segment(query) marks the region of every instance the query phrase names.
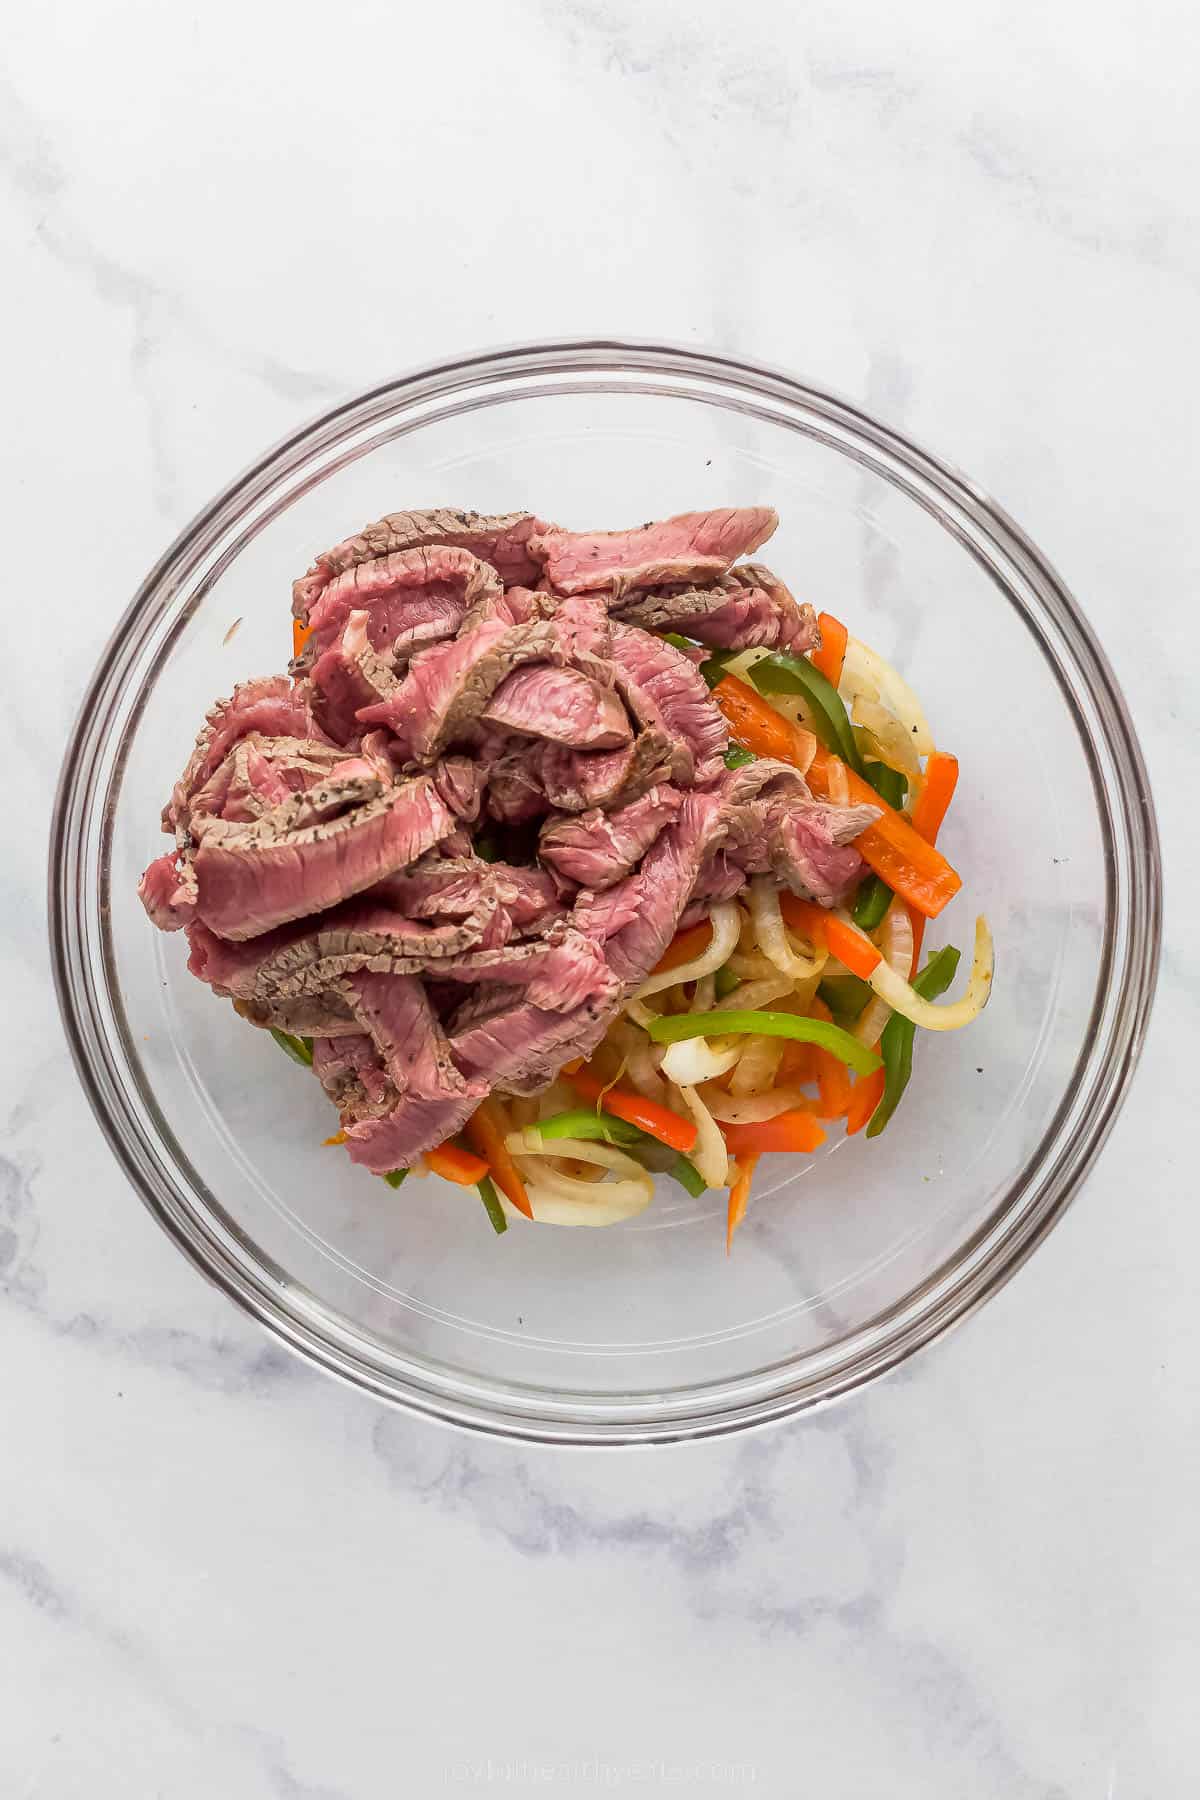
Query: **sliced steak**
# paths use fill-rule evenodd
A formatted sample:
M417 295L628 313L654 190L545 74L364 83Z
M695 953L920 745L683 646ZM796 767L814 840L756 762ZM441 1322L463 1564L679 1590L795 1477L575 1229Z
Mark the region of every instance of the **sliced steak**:
M345 1037L361 1032L361 1027L344 996L334 991L326 991L320 994L234 1001L234 1008L242 1018L262 1029L273 1029L312 1039Z
M539 767L540 787L546 802L561 812L582 812L594 807L609 809L632 800L669 776L673 765L672 744L662 729L640 729L631 745L612 751L583 752L552 745L544 747Z
M800 771L770 759L762 759L728 774L723 789L720 841L728 860L748 874L771 873L794 892L829 907L838 904L861 879L865 865L852 843L879 815L880 809L869 804L845 807L814 799Z
M217 701L209 712L192 753L163 814L163 830L181 832L187 830L192 796L204 786L239 740L255 732L264 736L307 739L320 736L313 724L306 693L285 676L269 676L238 684L231 697Z
M317 557L307 574L293 584L293 615L304 621L323 590L341 573L392 554L432 545L464 549L494 567L506 585L537 582L541 566L529 554L526 545L531 534L546 528L535 515L521 512L492 516L441 509L391 514Z
M756 507L685 514L625 531L576 533L553 527L530 537L529 548L554 590L566 595L603 590L616 598L634 589L676 582L712 581L720 578L737 559L758 548L774 531L779 520L773 508Z
M138 886L138 895L151 921L161 930L171 932L188 925L194 917L196 902L196 883L190 855L174 851L162 855L153 861L144 872Z
M695 664L674 646L634 627L615 623L612 628L612 655L626 702L645 727L664 735L671 746L671 775L682 786L706 784L724 771L723 757L728 744L728 730L724 720Z
M493 1009L477 1011L471 1020L455 1024L448 1041L456 1063L468 1077L477 1077L516 1094L534 1094L555 1080L565 1062L590 1055L600 1041L616 1011L619 995L614 982L602 993L595 993L571 1012L542 1011L519 994L508 993Z
M722 801L718 790L686 794L677 820L663 831L645 857L639 869L610 892L618 902L625 896L636 908L635 917L606 938L605 956L626 994L635 990L659 961L676 930L721 817ZM592 912L593 931L596 927L596 914ZM616 910L608 918L620 916Z
M396 1099L383 1111L365 1081L362 1063L355 1069L353 1086L343 1073L336 1083L346 1146L351 1159L379 1174L411 1165L417 1156L439 1144L458 1131L488 1092L489 1081L483 1076L465 1077L452 1059L448 1042L418 978L365 973L348 976L343 984L354 1013L369 1036ZM328 1068L323 1055L321 1074L324 1086ZM367 1105L359 1106L356 1089L362 1092Z
M487 811L492 818L500 823L514 826L528 823L546 814L548 803L538 773L536 756L527 745L519 749L509 749L495 756L487 767Z
M481 625L463 637L415 656L396 694L386 703L366 708L360 716L363 723L385 725L395 736L404 755L420 763L429 763L479 718L500 683L517 667L528 662L561 660L553 625L545 620L513 626L498 618Z
M318 655L338 641L352 613L362 611L367 615L366 631L371 648L404 659L428 644L454 636L469 612L490 597L502 597L501 581L493 568L462 548L436 546L397 552L377 560L357 565L338 575L325 587L310 611L311 655Z
M474 823L479 817L486 776L485 770L464 756L445 756L434 767L432 773L437 792L454 815L467 823Z
M780 649L799 655L821 642L813 607L797 603L785 585L761 565L747 564L731 569L719 584L706 588L669 589L638 597L620 606L618 616L625 622L653 632L676 631L714 648L741 650L762 647Z
M542 828L539 844L539 859L558 874L592 890L606 889L628 874L636 865L664 827L677 817L683 800L680 792L665 784L654 787L641 798L608 814L596 808L580 816L555 819Z
M497 688L481 717L486 724L579 749L615 749L632 741L633 733L626 711L614 690L574 668L528 665L512 672Z
M496 951L471 951L467 955L440 960L435 971L439 980L452 980L471 985L480 984L519 987L524 997L543 1011L564 1012L573 1010L594 994L606 992L612 987L604 959L597 945L571 926L559 924L543 939L509 945Z
M321 911L367 888L414 861L454 829L454 819L427 776L381 792L378 776L358 772L341 782L330 779L248 826L231 826L222 821L212 825L196 853L197 915L218 934L237 941L257 936L284 922Z
M373 649L369 633L369 616L364 609L349 613L339 639L317 656L309 674L313 715L324 732L336 742L347 746L358 741L362 729L357 717L359 710L389 699L399 685L391 657Z
M198 841L214 819L249 823L294 796L327 779L336 766L345 760L345 751L337 745L287 737L270 739L256 732L238 741L206 783L191 796L187 828L190 839Z

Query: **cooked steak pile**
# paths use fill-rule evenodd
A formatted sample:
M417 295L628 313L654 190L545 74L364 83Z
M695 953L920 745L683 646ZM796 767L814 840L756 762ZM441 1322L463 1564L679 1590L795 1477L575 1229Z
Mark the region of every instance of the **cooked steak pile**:
M212 708L162 817L175 847L148 867L138 890L154 924L187 933L190 969L253 1023L312 1037L314 1071L339 1110L351 1158L380 1173L405 1165L458 1131L492 1086L535 1093L571 1058L589 1054L680 925L762 873L829 906L848 894L863 872L853 841L876 813L815 800L797 769L764 759L726 769L727 727L698 668L702 644L725 650L770 647L801 654L819 641L814 615L764 566L736 560L762 546L778 522L769 507L693 513L623 532L569 532L522 511L498 516L440 510L392 514L322 554L293 586L293 611L307 638L289 674L245 682Z

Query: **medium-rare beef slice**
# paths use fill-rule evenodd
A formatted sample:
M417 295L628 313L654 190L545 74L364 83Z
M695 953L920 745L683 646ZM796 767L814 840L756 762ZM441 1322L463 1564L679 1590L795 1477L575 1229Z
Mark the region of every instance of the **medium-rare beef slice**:
M879 817L879 808L870 805L840 806L814 798L799 771L782 762L763 758L728 774L722 786L722 811L718 840L728 861L749 874L769 873L794 892L829 907L840 903L860 880L865 867L852 841Z
M381 1111L377 1076L374 1093L367 1083L362 1060L349 1080L344 1065L334 1082L324 1054L319 1073L326 1088L337 1093L348 1153L353 1161L379 1174L410 1165L419 1154L445 1141L462 1127L488 1092L489 1082L484 1076L465 1077L451 1056L449 1044L418 978L362 973L346 976L342 987L354 1012L371 1041L395 1098L391 1105Z
M676 818L682 804L682 794L665 784L654 787L634 802L608 813L596 808L579 816L554 819L543 827L539 841L538 859L562 876L594 891L609 887L632 871L662 830Z
M600 1042L618 1007L619 991L613 982L603 993L597 992L568 1013L541 1010L520 995L512 994L506 1003L452 1029L449 1039L452 1056L466 1075L487 1079L492 1085L519 1094L533 1094L545 1088L556 1078L564 1064L576 1057L588 1057Z
M687 793L677 819L660 834L637 870L599 899L610 902L608 908L591 908L587 925L576 908L576 922L594 936L605 930L605 955L625 994L633 992L657 964L674 934L689 899L721 815L722 803L719 790ZM635 908L634 917L607 936L623 904Z
M397 738L400 753L418 763L432 762L480 717L499 685L513 670L527 662L562 661L553 625L545 620L516 626L495 618L453 642L435 647L414 657L396 694L386 703L363 710L361 722L386 726Z
M739 558L758 548L774 531L779 520L773 508L753 507L684 514L625 531L573 532L554 527L529 537L529 551L542 565L545 576L555 591L565 595L603 591L617 598L632 590L677 582L716 581Z
M646 728L662 733L671 744L671 775L679 785L703 785L723 772L723 757L728 744L728 727L695 663L674 646L635 627L614 623L612 629L612 655L625 701Z
M422 776L380 793L378 776L359 774L340 784L331 779L249 826L234 827L218 821L208 832L196 853L197 916L220 935L237 941L257 936L287 921L321 911L360 892L416 860L455 829L455 821L429 777Z
M309 673L313 715L320 728L335 742L347 746L358 742L362 731L357 715L360 709L389 699L399 685L392 658L372 648L368 628L369 616L363 609L349 613L339 638L316 656Z
M767 646L798 655L820 644L820 635L813 607L797 602L783 583L760 564L743 564L732 569L717 584L704 588L667 589L644 595L635 595L615 610L621 621L655 632L676 631L713 648L742 650Z
M502 599L503 591L496 570L464 549L435 545L397 552L377 560L354 566L330 581L312 607L307 621L312 635L303 657L309 661L338 641L352 613L365 612L368 643L377 651L403 660L430 644L454 636L469 613L490 598Z
M676 756L666 732L655 727L639 729L632 745L614 751L575 751L553 745L544 746L538 768L539 785L547 803L560 812L583 812L595 807L610 809L636 799L647 790L670 776Z
M320 738L313 724L306 693L285 676L267 676L239 683L230 697L215 702L196 741L195 747L164 811L162 828L168 832L186 832L192 796L204 786L239 740L253 733L268 737Z
M632 741L633 733L627 714L614 689L574 668L528 664L504 678L479 717L494 727L580 749L601 750L618 748Z
M157 858L146 868L138 884L138 895L152 923L159 929L168 932L178 930L189 924L195 915L196 897L196 880L190 854L172 851Z
M444 546L467 550L496 569L505 585L536 583L541 567L527 552L529 535L546 527L534 514L519 512L490 516L445 509L390 514L317 557L309 571L293 584L293 615L303 621L324 589L341 573L380 558L426 546Z

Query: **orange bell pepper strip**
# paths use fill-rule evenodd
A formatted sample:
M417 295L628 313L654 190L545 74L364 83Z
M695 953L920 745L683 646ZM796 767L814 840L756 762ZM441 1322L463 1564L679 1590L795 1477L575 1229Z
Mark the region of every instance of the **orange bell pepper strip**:
M739 1172L736 1180L730 1189L728 1202L726 1251L730 1253L734 1234L745 1216L752 1180L759 1158L756 1153L748 1153L739 1158Z
M912 809L913 829L930 845L934 844L956 788L959 771L958 758L946 752L935 752L928 758L923 786ZM913 931L913 950L910 979L918 969L926 919L910 905L908 909Z
M744 1153L793 1152L812 1152L825 1141L826 1135L812 1113L799 1108L779 1114L774 1119L744 1124L721 1123L720 1127L728 1149L740 1158Z
M495 1183L515 1207L528 1218L533 1218L531 1205L523 1179L505 1143L505 1125L504 1116L497 1102L489 1097L482 1102L465 1126L464 1133L472 1147L486 1162Z
M855 845L869 866L903 899L926 917L936 917L962 885L960 877L943 856L914 830L906 818L885 803L873 788L843 763L850 802L869 804L879 809L882 816L855 839ZM825 799L829 797L831 769L840 761L820 747L807 773L812 791Z
M299 619L293 619L293 656L298 658L312 634L312 628L303 624Z
M816 947L824 946L851 971L865 980L881 960L881 954L866 935L828 910L784 891L779 897L781 913L786 924L809 939Z
M331 1136L323 1140L323 1147L342 1145L347 1141L346 1131L340 1129Z
M841 679L848 641L847 628L833 615L823 611L817 617L822 639L821 648L810 655L810 661L836 689Z
M703 919L698 924L676 934L651 973L659 974L684 965L702 954L709 945L712 937L712 927L709 921Z
M812 733L786 719L750 685L731 675L725 675L712 690L712 696L727 722L733 741L756 755L775 758L792 764L803 772L807 770L817 749L817 740Z
M814 1044L811 1048L811 1078L817 1082L818 1096L814 1111L817 1118L827 1121L843 1117L851 1101L852 1091L849 1071L841 1060ZM814 996L809 1009L810 1016L832 1022L832 1013L820 996Z
M846 1136L855 1134L866 1126L883 1097L887 1072L882 1066L870 1075L856 1079L853 1085L850 1102L846 1114Z
M458 1185L474 1186L489 1173L488 1164L484 1159L448 1142L424 1153L424 1161L430 1171Z
M816 1045L795 1041L785 1041L782 1055L777 1071L777 1084L781 1086L801 1085L817 1080L817 1074L815 1057ZM725 1080L731 1079L733 1070Z
M602 1109L635 1126L677 1151L687 1154L694 1148L698 1133L695 1123L665 1107L636 1093L614 1087L606 1087L598 1076L586 1067L567 1077L574 1089L587 1099L601 1104Z

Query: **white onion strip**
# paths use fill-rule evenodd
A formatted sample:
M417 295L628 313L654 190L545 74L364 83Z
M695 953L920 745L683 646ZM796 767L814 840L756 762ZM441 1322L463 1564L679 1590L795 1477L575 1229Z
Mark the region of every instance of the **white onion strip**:
M853 702L851 716L855 724L861 726L870 736L873 746L886 766L904 775L909 782L919 784L922 778L921 763L915 749L915 740L891 711L882 705L859 696Z
M702 1096L706 1105L714 1118L725 1123L756 1123L771 1119L786 1111L811 1107L811 1097L799 1086L783 1086L773 1088L764 1094L740 1098L717 1087L707 1091Z
M886 962L903 979L908 979L912 966L913 933L910 915L902 902L893 899L885 916L879 936L879 947ZM891 1006L877 995L873 995L854 1027L852 1033L859 1042L872 1046L876 1044L891 1014Z
M725 1141L709 1109L692 1086L680 1086L679 1091L681 1098L696 1122L698 1134L696 1144L691 1154L691 1161L708 1187L719 1188L727 1184L729 1158Z
M918 756L927 757L936 747L925 714L915 694L903 676L875 651L852 635L848 640L839 691L852 699L861 692L868 700L881 698L899 721Z
M651 974L637 991L635 998L639 1001L666 989L713 973L727 961L737 944L741 922L737 907L731 901L714 905L709 916L712 927L712 940L703 953L689 962L657 974Z
M612 1147L595 1141L567 1139L542 1140L535 1127L509 1134L504 1141L527 1182L535 1223L604 1226L638 1214L649 1205L653 1197L653 1178L636 1161ZM547 1164L549 1159L560 1157L600 1166L616 1174L620 1179L595 1183L566 1175Z
M743 1053L744 1039L730 1045L727 1040L697 1037L677 1041L668 1046L660 1066L663 1076L680 1087L696 1085L719 1077L737 1064Z
M785 1046L784 1040L774 1037L752 1036L744 1040L744 1048L730 1079L729 1090L731 1094L742 1098L759 1095L770 1090L774 1084Z
M886 961L881 960L869 977L869 985L893 1010L923 1028L938 1031L956 1030L972 1022L982 1011L990 995L994 970L994 946L986 918L980 914L976 921L973 961L967 988L959 1000L948 1004L931 1002L916 993L908 981L894 971Z
M779 891L768 876L755 876L750 885L751 912L758 946L772 964L783 973L797 980L806 980L819 973L827 959L827 950L814 948L814 956L804 956L792 948L781 912Z

